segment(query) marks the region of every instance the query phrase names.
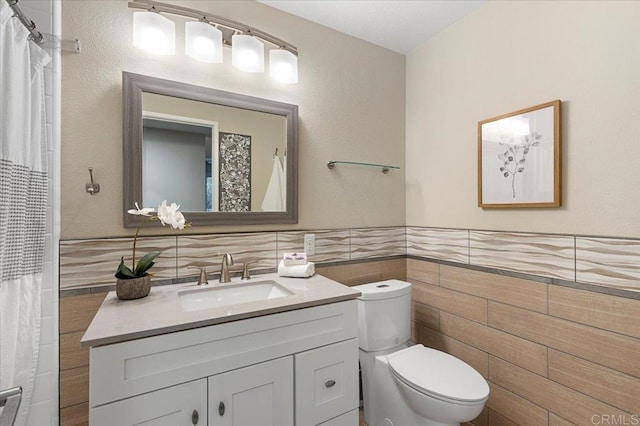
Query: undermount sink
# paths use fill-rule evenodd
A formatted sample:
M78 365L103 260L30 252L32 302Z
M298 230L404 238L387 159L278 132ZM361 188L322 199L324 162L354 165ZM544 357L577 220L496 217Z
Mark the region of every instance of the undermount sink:
M178 292L178 296L182 309L187 312L251 302L261 300L266 300L284 297L294 294L274 280L266 280L242 284L223 285L201 289Z

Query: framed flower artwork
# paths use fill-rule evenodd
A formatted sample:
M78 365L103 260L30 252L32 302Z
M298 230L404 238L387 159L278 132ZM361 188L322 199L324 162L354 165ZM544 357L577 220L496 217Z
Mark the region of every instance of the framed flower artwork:
M561 100L556 100L484 120L478 123L478 206L484 208L524 208L557 207L561 206Z

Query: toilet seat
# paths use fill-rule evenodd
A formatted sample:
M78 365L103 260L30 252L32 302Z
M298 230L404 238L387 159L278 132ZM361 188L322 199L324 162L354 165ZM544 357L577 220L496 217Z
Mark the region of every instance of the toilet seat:
M475 404L486 401L489 394L489 387L484 378L474 369L464 362L446 353L420 345L416 345L391 354L387 357L390 368L394 376L408 386L419 392L437 399L458 404Z

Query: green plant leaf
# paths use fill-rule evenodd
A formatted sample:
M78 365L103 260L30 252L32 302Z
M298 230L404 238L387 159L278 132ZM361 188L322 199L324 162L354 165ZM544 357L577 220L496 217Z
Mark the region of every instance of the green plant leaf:
M136 276L132 270L127 266L125 265L124 261L124 257L121 257L121 261L117 269L116 274L115 273L116 278L125 279L129 279L136 278Z
M147 270L148 270L155 264L153 261L156 257L160 255L161 251L151 251L141 258L136 266L134 273L136 277L143 277Z

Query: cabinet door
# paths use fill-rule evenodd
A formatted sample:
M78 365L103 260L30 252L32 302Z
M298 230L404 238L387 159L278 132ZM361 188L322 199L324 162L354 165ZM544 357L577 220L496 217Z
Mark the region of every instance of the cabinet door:
M304 352L295 355L296 418L296 426L311 426L319 424L347 412L357 408L359 404L358 369L358 343L357 338Z
M208 377L209 403L209 426L293 426L293 356L285 357Z
M191 426L196 425L207 426L207 387L206 378L191 382L152 392L90 409L90 426L131 426L135 425L156 426Z

